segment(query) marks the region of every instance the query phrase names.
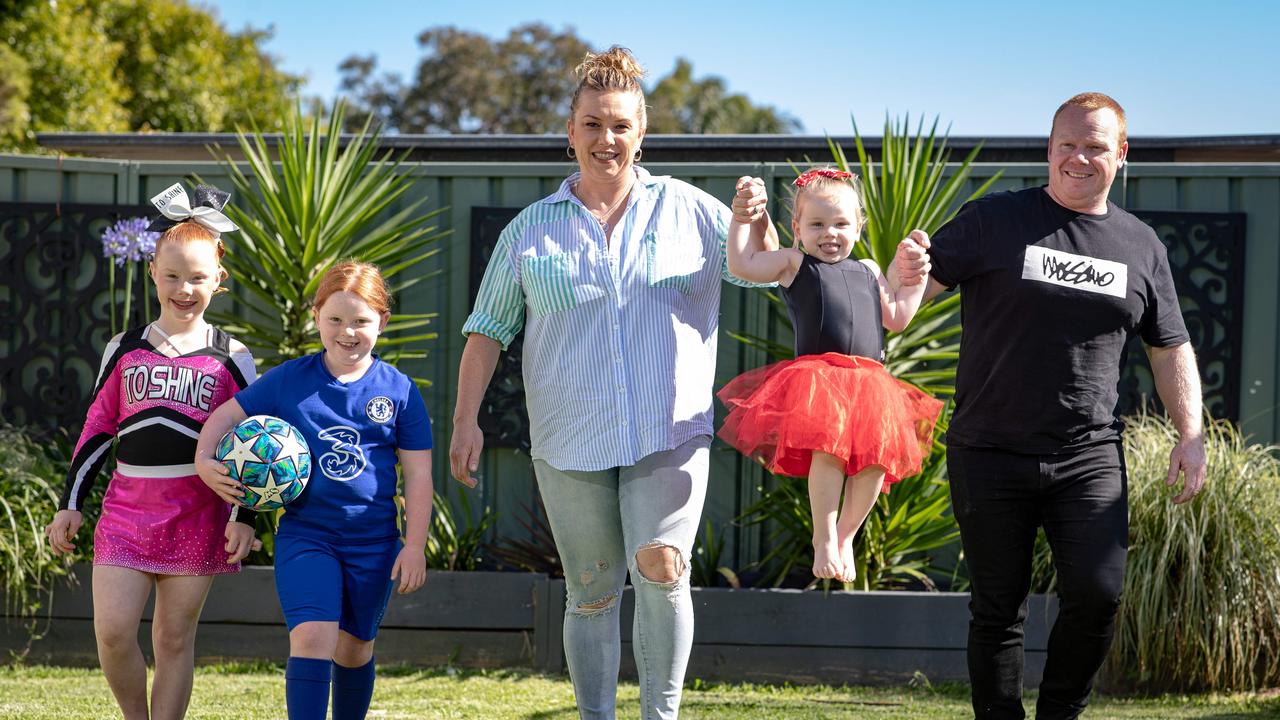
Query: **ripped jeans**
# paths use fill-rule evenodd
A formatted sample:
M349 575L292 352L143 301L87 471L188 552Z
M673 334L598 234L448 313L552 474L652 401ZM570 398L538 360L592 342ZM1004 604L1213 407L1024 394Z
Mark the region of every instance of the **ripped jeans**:
M677 717L685 671L692 644L694 624L689 585L689 559L696 535L707 488L710 436L697 436L674 449L649 455L632 466L594 472L560 471L539 460L534 461L535 472L566 577L567 603L564 626L564 646L582 720L613 720L621 649L618 606L628 571L633 581L636 607L633 629L633 651L638 670L643 720L670 720Z

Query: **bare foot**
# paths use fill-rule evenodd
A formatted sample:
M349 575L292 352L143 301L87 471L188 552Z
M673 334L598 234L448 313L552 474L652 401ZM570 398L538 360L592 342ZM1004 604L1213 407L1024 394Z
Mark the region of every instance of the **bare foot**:
M815 577L832 579L839 578L843 571L840 549L836 542L814 542L814 558L813 573Z
M846 541L842 542L840 546L841 561L843 568L843 572L839 578L842 582L851 583L855 581L857 576L856 567L856 559L852 536Z

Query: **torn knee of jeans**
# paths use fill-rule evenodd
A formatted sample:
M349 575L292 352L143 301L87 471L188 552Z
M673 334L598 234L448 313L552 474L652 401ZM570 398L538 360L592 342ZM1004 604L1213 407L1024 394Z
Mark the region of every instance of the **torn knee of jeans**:
M641 579L647 582L660 585L676 585L686 573L687 565L681 552L678 548L655 540L638 549L635 556L636 568Z
M573 606L572 612L577 615L582 616L591 616L600 615L608 612L616 607L618 598L618 593L611 593L600 599L593 601L580 602Z

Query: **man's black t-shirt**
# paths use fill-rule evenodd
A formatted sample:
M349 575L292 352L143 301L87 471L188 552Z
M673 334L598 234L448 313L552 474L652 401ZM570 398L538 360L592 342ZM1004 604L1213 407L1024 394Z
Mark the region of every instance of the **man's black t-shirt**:
M994 448L1035 455L1069 451L1118 438L1123 425L1115 415L1125 344L1136 333L1151 347L1171 347L1188 341L1164 247L1150 228L1111 202L1105 215L1082 214L1061 207L1042 187L996 194L969 203L931 239L932 276L946 287L960 287L963 330L956 386L956 408L948 434L948 443L959 447Z

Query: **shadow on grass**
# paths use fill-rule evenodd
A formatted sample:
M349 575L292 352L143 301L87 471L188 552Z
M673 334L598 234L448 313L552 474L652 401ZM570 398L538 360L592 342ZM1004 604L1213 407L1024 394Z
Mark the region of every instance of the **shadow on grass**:
M783 692L742 696L743 691L771 688L781 691L802 689L788 684L775 686L746 684L706 683L694 677L686 688L682 709L694 716L698 713L733 712L747 718L753 711L782 714L788 717L818 717L824 712L855 713L863 707L868 715L887 717L896 708L912 702L957 702L967 706L969 686L963 683L943 683L912 687L892 686L815 687L812 691L826 697L806 697ZM1123 717L1195 718L1199 720L1280 720L1280 691L1272 691L1255 698L1244 708L1201 706L1187 715L1174 695L1158 696L1119 693L1096 696L1090 711L1091 717L1106 718L1114 712ZM378 667L378 676L419 681L445 679L461 682L478 677L501 681L516 681L538 679L567 683L568 675L543 673L524 668L468 669L392 664ZM201 671L221 675L283 674L283 664L263 661L234 662L202 667ZM525 716L531 720L574 720L577 716L576 706L547 707ZM1193 695L1186 699L1186 705L1199 705L1204 697ZM1027 693L1027 701L1033 704L1036 692Z

